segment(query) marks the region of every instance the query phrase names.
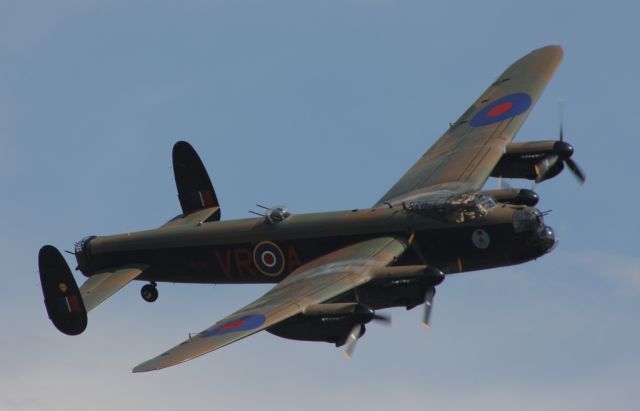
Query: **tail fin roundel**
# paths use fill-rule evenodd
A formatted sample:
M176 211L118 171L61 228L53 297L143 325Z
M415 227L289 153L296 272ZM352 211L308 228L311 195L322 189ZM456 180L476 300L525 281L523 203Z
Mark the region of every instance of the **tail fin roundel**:
M179 141L174 145L172 154L175 179L180 203L183 212L183 216L205 209L217 207L219 209L208 220L220 221L220 213L219 202L208 174L199 156L190 144L184 141Z

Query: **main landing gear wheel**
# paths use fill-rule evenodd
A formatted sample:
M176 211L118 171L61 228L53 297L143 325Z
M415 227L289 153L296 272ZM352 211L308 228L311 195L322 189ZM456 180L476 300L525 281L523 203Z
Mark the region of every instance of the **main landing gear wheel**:
M150 303L156 301L158 297L159 294L157 290L157 286L155 282L152 282L152 283L144 285L141 289L141 295L144 300Z

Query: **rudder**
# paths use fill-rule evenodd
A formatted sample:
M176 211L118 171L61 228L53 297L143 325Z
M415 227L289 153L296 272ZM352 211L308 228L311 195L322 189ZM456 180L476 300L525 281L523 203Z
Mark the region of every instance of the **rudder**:
M40 249L38 258L40 277L45 306L49 317L57 329L68 335L78 335L86 329L87 323L87 313L77 284L64 258L56 248L50 245L45 245Z

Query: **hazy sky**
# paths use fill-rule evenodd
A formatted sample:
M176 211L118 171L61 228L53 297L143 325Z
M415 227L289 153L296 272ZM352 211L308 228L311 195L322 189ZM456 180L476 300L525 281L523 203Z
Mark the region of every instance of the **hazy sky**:
M638 122L640 10L636 2L514 1L448 2L364 0L322 1L18 1L0 0L0 245L3 285L0 290L0 410L224 409L311 410L341 409L536 410L636 410L640 400L640 282L638 160L640 128ZM588 183L582 188L568 172L536 188L561 243L553 253L526 265L449 277L439 288L429 332L420 327L421 310L392 309L393 327L371 325L350 362L330 344L296 342L261 333L192 362L157 372L131 375L130 368L203 329L265 292L268 286L196 286L159 284L160 300L150 305L139 298L140 283L133 283L90 314L88 330L78 338L61 335L47 320L37 274L37 250L45 243L69 250L84 235L120 233L158 226L179 212L171 165L171 147L179 138L189 140L200 154L215 184L224 219L247 217L254 204L287 204L293 213L366 207L374 203L508 65L536 47L561 43L566 57L516 141L557 138L559 99L565 100L565 136L576 148L575 158L588 174ZM514 186L530 187L530 182L513 181Z

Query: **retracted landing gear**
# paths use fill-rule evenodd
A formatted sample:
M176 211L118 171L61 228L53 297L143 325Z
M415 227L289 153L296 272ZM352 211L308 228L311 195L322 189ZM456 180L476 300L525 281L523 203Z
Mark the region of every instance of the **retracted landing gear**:
M157 284L154 282L152 282L149 284L144 285L141 289L141 295L144 300L150 303L156 301L158 297Z

